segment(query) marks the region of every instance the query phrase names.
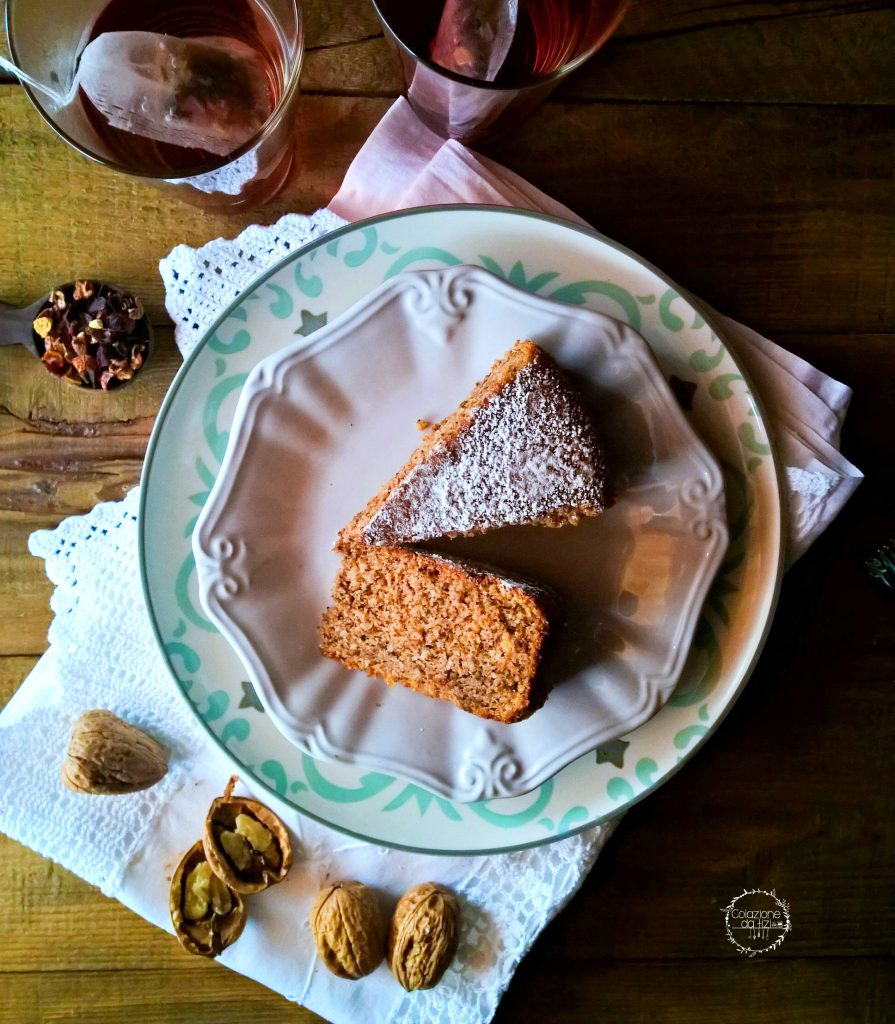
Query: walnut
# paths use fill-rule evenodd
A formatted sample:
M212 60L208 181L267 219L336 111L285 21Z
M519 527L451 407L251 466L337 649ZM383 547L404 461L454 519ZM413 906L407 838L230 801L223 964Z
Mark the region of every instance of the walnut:
M244 927L247 915L245 906L240 894L229 888L212 870L206 859L202 841L197 841L183 857L172 878L169 900L172 923L178 940L187 951L200 956L214 957L238 939Z
M325 966L338 977L355 980L372 973L383 959L385 948L386 924L374 892L358 881L346 881L330 885L321 890L311 910L309 918L318 953Z
M243 894L256 893L284 879L292 863L292 846L288 831L282 821L268 808L256 800L235 796L231 793L238 778L232 776L222 797L213 801L206 818L203 842L208 862L215 873L231 888Z
M81 715L74 725L65 760L61 770L62 780L67 787L77 792L97 794L118 794L131 793L151 787L165 775L167 770L167 755L163 747L139 729L106 710L92 710Z
M451 891L431 881L409 889L397 904L389 929L387 956L389 968L403 987L409 991L432 988L439 982L455 954L459 935L459 907L457 899Z

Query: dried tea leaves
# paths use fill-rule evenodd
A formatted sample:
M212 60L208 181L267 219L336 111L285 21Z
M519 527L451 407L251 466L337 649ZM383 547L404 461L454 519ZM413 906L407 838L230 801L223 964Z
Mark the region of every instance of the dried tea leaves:
M95 389L109 390L132 378L142 367L149 349L149 328L140 299L111 287L87 280L79 280L71 287L50 293L47 306L40 311L32 326L43 347L42 362L49 372L69 383Z

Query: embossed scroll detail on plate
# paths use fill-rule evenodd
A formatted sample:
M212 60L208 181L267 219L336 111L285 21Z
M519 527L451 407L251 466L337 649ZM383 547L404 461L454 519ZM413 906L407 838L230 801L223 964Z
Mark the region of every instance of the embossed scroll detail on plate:
M407 311L417 326L428 334L435 343L445 344L451 340L457 328L464 318L472 300L472 293L468 286L467 267L458 267L446 271L420 272L413 275L405 292L403 301Z
M464 787L457 799L467 802L507 797L515 792L515 782L522 773L522 765L509 747L497 739L488 728L477 731L472 748L466 751L462 759L459 775L460 786Z
M207 613L239 655L271 720L303 752L397 775L463 803L526 794L583 754L638 727L665 704L680 676L703 600L727 545L724 492L720 467L685 418L647 344L633 328L599 313L542 298L474 266L393 276L328 325L257 364L242 389L221 470L192 534L200 598ZM565 618L554 666L555 685L544 706L523 723L487 723L444 702L352 672L318 654L317 627L339 563L330 547L338 531L420 443L416 420L437 421L451 412L495 361L519 338L530 338L549 351L578 384L606 444L615 502L605 514L565 529L513 528L458 542L457 553L514 570L553 587L564 602Z

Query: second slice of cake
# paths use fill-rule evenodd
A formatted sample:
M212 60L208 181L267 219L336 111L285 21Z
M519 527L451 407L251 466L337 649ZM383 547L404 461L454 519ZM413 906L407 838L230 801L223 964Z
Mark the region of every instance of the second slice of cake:
M356 546L416 543L441 537L480 533L503 526L533 524L558 527L601 512L606 506L606 472L602 448L590 418L576 390L548 354L531 341L517 342L454 412L434 428L404 466L340 533L335 547L345 552Z
M407 548L382 546L359 548L344 557L333 590L333 602L324 615L320 630L320 652L348 667L408 687L432 697L444 699L477 716L506 723L521 720L542 704L547 692L541 659L549 631L553 599L548 589L494 571L487 567Z

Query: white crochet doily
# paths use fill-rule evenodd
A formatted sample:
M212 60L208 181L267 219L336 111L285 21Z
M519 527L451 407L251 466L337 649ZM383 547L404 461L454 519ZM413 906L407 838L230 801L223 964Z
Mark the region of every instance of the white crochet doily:
M49 632L50 648L36 670L45 684L38 704L27 701L27 683L0 719L0 826L2 830L78 874L107 893L115 892L128 861L143 840L145 829L183 780L196 728L182 703L173 699L170 677L160 658L142 598L136 562L136 495L132 493L125 501L97 506L88 516L67 518L56 530L35 532L30 539L29 550L45 560L48 577L57 585L50 603L55 616ZM84 711L99 707L113 711L157 737L172 753L171 768L160 784L142 793L112 799L72 794L61 785L59 772L73 721Z
M49 634L51 647L0 720L0 829L132 906L145 900L146 877L128 873L129 865L154 838L159 817L188 820L195 831L204 816L190 805L197 786L216 788L224 774L220 754L186 709L157 650L143 600L137 561L137 513L139 496L136 488L123 501L98 505L86 516L68 518L56 530L33 533L29 550L45 560L48 576L56 585L51 604L55 615ZM278 906L294 935L291 943L277 943L260 959L250 944L229 949L223 961L336 1022L357 1020L350 989L318 967L306 922L313 890L327 878L361 877L397 898L407 886L433 876L456 889L463 905L461 943L454 966L436 990L406 995L382 969L363 985L368 1021L477 1024L489 1020L518 963L544 926L575 893L615 825L604 825L552 845L502 856L437 858L380 848L354 840L286 811L285 815L301 851L297 867L312 889L283 887ZM170 751L170 770L161 783L143 793L113 798L72 794L61 785L59 769L74 718L92 707L106 707L156 736ZM181 835L153 860L171 865L196 836ZM164 925L166 899L146 915ZM148 887L161 883L153 870Z
M189 355L215 320L247 285L265 271L305 244L345 224L344 220L325 208L311 215L286 214L273 226L251 225L234 239L217 238L197 249L184 245L176 246L169 255L160 261L160 271L165 287L166 309L174 322L176 343L184 358Z

